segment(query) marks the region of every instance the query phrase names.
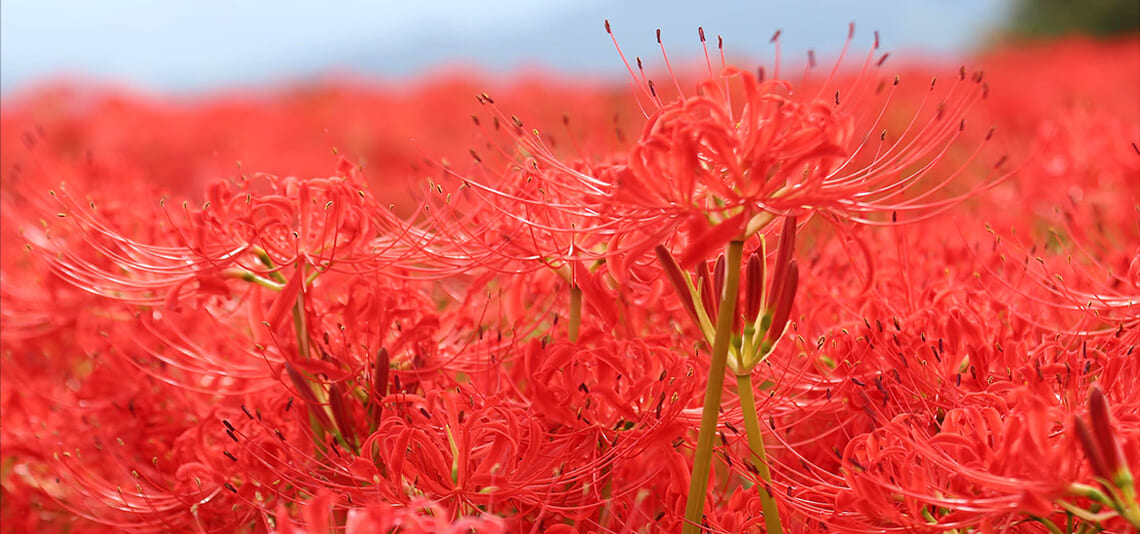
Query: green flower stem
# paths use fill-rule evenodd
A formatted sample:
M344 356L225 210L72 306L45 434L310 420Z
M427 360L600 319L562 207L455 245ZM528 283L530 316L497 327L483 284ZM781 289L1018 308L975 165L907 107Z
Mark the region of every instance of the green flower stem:
M292 311L294 326L297 338L298 348L301 358L306 360L311 358L304 306L304 287L298 292L296 301ZM299 269L295 276L303 276L303 274Z
M1122 469L1123 475L1118 473L1116 483L1119 491L1120 511L1122 517L1134 527L1140 529L1140 503L1138 503L1133 478L1130 471L1126 467Z
M703 519L703 513L710 472L714 440L726 372L727 356L730 343L738 294L743 242L735 239L727 246L726 279L718 314L710 366L693 466L682 534L699 534Z
M305 312L304 286L298 293L292 312L294 328L296 334L299 354L302 360L312 359ZM343 430L337 427L336 418L333 414L329 402L329 395L323 387L312 387L317 383L306 373L302 373L309 382L308 386L316 398L325 405L321 406L310 406L310 415L314 415L311 410L325 410L327 419L331 424L329 430L334 437L351 450L355 449L355 445L349 442L344 436ZM315 417L311 419L311 427L314 436L319 437L323 435L319 421ZM304 276L304 267L299 262L296 276Z
M1036 521L1042 525L1052 534L1065 534L1057 525L1047 518L1035 516L1031 516L1032 519Z
M265 250L258 247L253 247L252 251L262 264L273 270L268 274L272 279L284 286L287 282L287 280L281 272L277 270L275 265L271 258Z
M229 278L233 278L256 284L274 291L280 292L285 285L263 277L252 272L241 269L229 269L223 272L223 275Z
M304 359L311 358L304 308L304 287L302 286L292 310L293 324L297 339L299 355ZM276 269L274 263L266 251L258 247L253 247L252 252L268 269L273 269L269 274L272 280L261 279L273 285L275 280L279 287L275 288L257 280L249 280L255 283L280 291L288 282L282 273ZM323 426L313 410L319 409L312 406L308 407L310 419L310 428L315 439L315 443L322 452L327 452L320 438L324 433ZM307 387L319 398L323 396L327 397L322 388L313 388L311 382ZM333 431L336 437L343 443L350 446L340 433L339 429L334 428ZM304 276L303 264L298 262L296 276ZM311 283L312 280L306 280L305 284ZM336 420L330 416L329 421Z
M737 375L737 385L748 442L753 455L753 464L764 484L758 486L759 493L761 500L766 529L769 534L778 534L782 532L782 527L778 509L770 490L771 476L764 444L754 397L751 374Z
M569 341L573 343L577 342L579 336L579 332L581 320L582 292L580 288L576 285L572 285L570 291L569 318L568 333Z
M1108 494L1094 487L1077 483L1070 484L1068 489L1071 494L1087 498L1114 511L1132 526L1140 528L1140 508L1137 504L1135 492L1129 479L1129 484L1123 488L1115 488L1102 481L1102 485L1110 492ZM1082 515L1083 511L1064 501L1058 501L1062 506L1075 515L1089 521L1101 521L1093 516Z

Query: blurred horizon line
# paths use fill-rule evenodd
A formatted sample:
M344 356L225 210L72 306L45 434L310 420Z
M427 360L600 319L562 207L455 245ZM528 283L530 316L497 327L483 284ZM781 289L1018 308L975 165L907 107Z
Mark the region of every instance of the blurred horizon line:
M857 4L843 0L819 0L807 17L800 7L772 2L695 6L675 0L653 3L646 0L609 4L596 0L559 0L537 5L518 0L489 0L476 7L439 0L428 0L414 6L374 6L362 0L337 0L317 9L278 5L266 0L251 0L235 7L218 0L203 0L204 9L113 0L89 5L78 0L58 1L71 9L31 0L6 0L0 6L0 94L7 98L53 81L72 80L86 85L124 87L147 94L190 95L303 84L340 77L359 78L384 83L405 83L459 70L490 78L542 71L548 75L611 80L628 75L602 23L611 20L615 37L630 61L639 55L655 65L661 63L654 30L660 28L672 63L704 63L696 28L708 30L710 53L715 55L716 35L724 35L726 56L742 61L767 62L775 55L768 38L781 27L782 60L790 65L803 64L807 49L814 48L823 66L841 50L851 20L858 24L851 54L860 54L871 48L872 30L880 31L883 50L896 59L921 56L924 60L968 57L1008 12L1008 0L964 0L951 6L936 0L923 0L900 5L873 1Z

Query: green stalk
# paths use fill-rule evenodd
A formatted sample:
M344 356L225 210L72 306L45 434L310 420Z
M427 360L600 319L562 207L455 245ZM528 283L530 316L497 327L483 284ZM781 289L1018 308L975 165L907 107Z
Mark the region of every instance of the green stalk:
M568 334L570 343L576 343L578 339L581 320L582 292L580 288L576 285L572 285L570 291L569 317Z
M276 269L274 263L266 251L258 247L253 247L252 251L262 263L265 266L270 269ZM271 278L283 286L287 284L287 280L281 272L276 270L269 273Z
M1031 515L1031 518L1036 521L1043 525L1051 534L1065 534L1057 525L1047 518L1034 516Z
M297 339L299 353L302 359L310 359L309 342L305 317L304 304L304 293L303 288L298 294L298 296L292 311L294 328ZM310 417L310 426L316 440L319 442L323 434L319 420L313 410L325 408L308 406ZM311 390L314 390L311 383L305 385ZM302 276L303 274L299 269L295 276ZM313 391L313 393L319 395L319 391ZM306 373L301 375L307 377Z
M739 283L743 244L741 240L734 240L727 246L726 279L718 314L710 366L693 466L682 534L699 534L703 518L703 512L711 465L713 446L726 371L727 357L735 314Z
M306 360L311 358L306 322L304 306L304 286L298 293L297 299L292 311L294 326L298 343L298 349L301 357ZM303 275L298 271L297 276Z
M307 330L304 299L304 286L298 294L293 310L293 323L298 342L298 350L301 358L307 360L312 358L310 346L310 340ZM328 420L332 423L330 429L331 435L351 450L355 447L348 442L341 431L337 426L336 418L332 416L331 409L324 406L309 406L310 415L314 416L311 410L328 410ZM308 386L315 396L327 405L328 401L328 394L320 387L314 388L311 381ZM315 419L311 419L311 428L315 436L319 438L322 434L319 422L314 425ZM298 262L298 270L296 276L304 276L303 265ZM304 377L309 378L306 372Z
M1121 516L1133 526L1140 529L1140 504L1137 500L1133 476L1125 464L1119 471L1114 481L1119 489L1120 511Z
M236 278L248 282L253 283L274 291L280 292L285 285L260 276L252 272L241 269L227 269L223 274L228 277Z
M782 527L778 509L770 490L771 476L757 412L754 396L751 374L737 375L737 385L749 446L753 454L753 464L764 484L759 486L759 492L761 500L766 529L769 534L778 534L782 532Z

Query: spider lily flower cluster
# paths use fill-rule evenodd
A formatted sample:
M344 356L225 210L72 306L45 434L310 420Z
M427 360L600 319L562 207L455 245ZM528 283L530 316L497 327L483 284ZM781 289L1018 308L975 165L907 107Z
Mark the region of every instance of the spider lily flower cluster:
M708 78L697 86L696 95L685 96L678 83L678 97L668 102L645 74L640 57L637 72L630 68L647 119L634 145L617 160L563 162L537 131L527 133L518 117L505 115L486 94L479 98L499 122L514 124L514 140L528 157L515 165L523 171L510 179L481 184L467 176L463 182L504 202L504 211L537 229L551 233L580 235L582 226L595 229L593 238L553 254L588 257L600 237L607 261L646 252L687 226L692 239L680 260L689 266L739 235L750 237L770 223L775 214L824 213L851 220L871 223L885 213L936 213L962 199L958 196L931 197L961 172L951 169L937 179L925 180L945 153L965 131L965 113L988 92L980 71L968 76L963 66L944 93L936 93L937 78L932 79L909 121L890 129L884 119L899 88L900 78L885 79L879 74L887 55L877 57L878 35L859 72L837 80L835 68L823 81L795 85L780 77L779 66L768 80L762 67L758 75L726 65L720 38L722 68L715 69L709 59ZM541 192L521 214L516 206L527 190ZM565 217L587 217L593 224L557 225ZM847 45L855 34L851 26Z
M736 375L748 374L772 351L786 329L798 283L798 265L793 255L796 218L786 217L769 289L766 293L763 288L765 267L763 251L753 252L747 261L745 283L738 300L743 297L743 315L736 322L744 325L734 324L734 330L741 330L733 337L728 365ZM684 272L668 250L660 245L655 251L666 275L679 294L685 309L698 326L706 341L711 347L715 337L715 320L718 315L718 302L714 296L724 294L726 262L724 256L719 257L715 265L715 274L711 278L706 264L701 264L696 285L688 273Z
M457 533L826 532L1128 532L1140 527L1134 466L1140 465L1139 315L1140 73L1120 69L1138 44L1069 42L995 50L976 59L988 71L887 66L876 36L865 59L818 74L813 56L799 79L777 63L759 69L730 66L718 41L700 81L665 61L671 83L654 82L640 57L629 63L635 95L538 80L500 88L493 99L467 79L430 82L400 93L343 83L250 100L206 100L188 107L166 107L114 93L91 96L73 110L74 88L44 88L6 102L0 118L3 187L0 238L0 517L5 530L37 532ZM455 119L473 113L477 127L462 139Z

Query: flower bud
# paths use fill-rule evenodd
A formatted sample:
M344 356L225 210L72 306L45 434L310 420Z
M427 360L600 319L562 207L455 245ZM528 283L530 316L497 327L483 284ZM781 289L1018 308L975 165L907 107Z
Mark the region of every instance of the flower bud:
M685 275L677 262L667 248L658 244L655 248L655 252L661 264L666 275L674 287L683 305L696 324L700 325L700 322L686 282Z
M773 280L780 285L776 291L779 300L773 303L773 317L766 338L770 343L774 345L786 328L798 285L798 262L793 258L788 263L782 280Z
M1106 399L1100 388L1094 386L1090 394L1089 401L1090 419L1093 435L1107 474L1101 476L1106 479L1114 482L1128 471L1121 446L1115 436L1111 413Z
M763 298L763 290L765 266L763 259L758 253L752 253L749 258L746 267L744 312L744 317L750 321L755 319L760 311L761 302Z

